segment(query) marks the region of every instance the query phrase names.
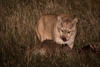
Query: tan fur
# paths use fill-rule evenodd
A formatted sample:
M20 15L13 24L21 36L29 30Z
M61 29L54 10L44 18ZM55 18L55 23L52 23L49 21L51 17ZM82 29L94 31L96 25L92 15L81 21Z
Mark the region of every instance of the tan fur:
M48 14L46 15L42 15L35 26L35 30L38 37L41 42L47 39L48 40L52 40L59 44L68 44L68 45L72 50L74 43L76 32L76 24L78 20L76 19L78 18L73 19L70 15L66 14L55 15L53 14Z

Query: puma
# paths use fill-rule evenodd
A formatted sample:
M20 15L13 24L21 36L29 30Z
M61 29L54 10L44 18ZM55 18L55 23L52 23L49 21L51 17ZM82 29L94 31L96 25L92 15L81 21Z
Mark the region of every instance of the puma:
M42 42L45 40L52 40L59 44L67 44L72 50L74 43L75 37L77 32L76 23L77 25L78 19L77 18L73 18L71 15L67 14L62 14L58 15L52 14L44 14L46 15L42 15L35 26L35 30L39 40Z

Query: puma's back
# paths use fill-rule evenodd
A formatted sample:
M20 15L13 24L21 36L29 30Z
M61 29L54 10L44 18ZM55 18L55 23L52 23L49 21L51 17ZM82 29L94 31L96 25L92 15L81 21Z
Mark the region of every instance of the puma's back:
M73 46L76 33L76 25L77 19L73 19L70 15L66 14L56 15L52 14L48 14L46 15L42 15L35 26L35 30L38 37L41 42L47 39L49 40L53 40L57 43L62 44L68 44L68 45L71 49Z
M49 14L51 15L45 15L41 16L37 23L35 27L35 30L39 39L41 42L47 39L52 39L52 32L51 34L52 30L51 30L53 27L53 25L54 27L57 20L57 15Z

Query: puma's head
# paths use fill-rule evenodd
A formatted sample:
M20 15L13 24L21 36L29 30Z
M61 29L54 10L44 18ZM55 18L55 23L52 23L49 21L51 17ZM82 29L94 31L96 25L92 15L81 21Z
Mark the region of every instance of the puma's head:
M76 24L78 21L78 19L77 18L73 19L71 17L64 15L66 16L58 16L58 20L60 23L58 27L58 30L60 34L60 37L64 43L65 42L68 41L71 37L72 35L76 34Z

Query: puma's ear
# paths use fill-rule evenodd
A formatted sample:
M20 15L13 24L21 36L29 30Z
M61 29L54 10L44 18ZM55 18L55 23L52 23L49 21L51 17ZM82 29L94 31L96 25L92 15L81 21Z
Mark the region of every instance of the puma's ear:
M78 19L76 18L72 21L75 23L79 22L78 21Z
M75 25L78 21L78 19L76 18L72 21L73 25Z
M57 17L58 21L61 21L62 23L62 18L59 16Z

